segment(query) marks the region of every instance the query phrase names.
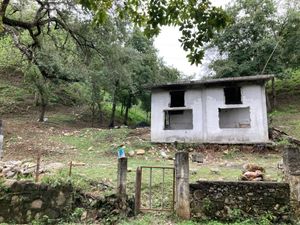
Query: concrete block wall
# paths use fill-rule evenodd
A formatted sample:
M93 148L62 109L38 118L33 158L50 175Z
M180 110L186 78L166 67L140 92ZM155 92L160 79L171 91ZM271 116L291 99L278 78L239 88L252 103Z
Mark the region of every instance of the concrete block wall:
M169 107L170 99L170 91L166 90L152 90L151 111L151 141L154 142L175 142L173 141L192 143L202 142L211 143L253 143L268 142L268 132L267 115L265 89L263 85L249 85L251 84L241 86L242 104L225 104L225 99L223 87L214 87L189 89L185 91L185 107L181 107L180 109L192 110L192 116L193 124L192 129L186 129L170 130L164 128L164 111L174 109ZM231 109L234 108L249 108L250 114L249 127L239 128L220 128L219 121L219 109Z

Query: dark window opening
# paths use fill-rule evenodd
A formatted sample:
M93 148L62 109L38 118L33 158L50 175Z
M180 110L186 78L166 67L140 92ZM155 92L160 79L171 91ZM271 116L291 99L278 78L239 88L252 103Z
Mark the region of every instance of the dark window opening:
M188 109L184 110L168 110L164 112L165 114L165 118L164 129L169 130L180 130L193 129L193 118L192 111L191 109Z
M250 109L249 107L244 107L246 108L219 108L219 127L222 128L251 128Z
M241 97L241 88L239 87L226 87L225 89L224 87L225 103L226 104L242 104Z
M184 91L172 91L171 93L170 91L171 100L170 107L183 107L185 106L184 99Z

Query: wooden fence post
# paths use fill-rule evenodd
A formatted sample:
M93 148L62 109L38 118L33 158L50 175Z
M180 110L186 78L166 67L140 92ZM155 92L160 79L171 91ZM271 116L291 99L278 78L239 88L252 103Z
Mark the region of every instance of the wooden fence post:
M175 180L176 178L175 187L175 209L176 213L180 218L185 219L190 219L190 203L189 176L189 154L186 152L177 152L175 155Z
M36 183L39 182L39 172L40 168L41 154L40 149L38 149L37 156L37 161L36 170L36 174L35 181Z
M4 140L3 131L2 124L2 120L0 120L0 159L4 158L3 157L3 138Z
M136 175L135 192L135 215L139 214L140 213L141 199L141 188L142 174L142 170L139 166L136 170Z
M117 184L117 196L118 194L121 198L122 197L126 196L126 188L127 170L127 158L119 158L118 161L118 167Z
M71 177L72 173L73 162L71 160L69 163L69 177Z

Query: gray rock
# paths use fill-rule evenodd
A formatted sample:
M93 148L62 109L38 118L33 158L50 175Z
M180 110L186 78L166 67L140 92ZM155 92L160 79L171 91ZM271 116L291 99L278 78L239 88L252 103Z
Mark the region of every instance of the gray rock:
M40 209L41 208L43 204L42 200L38 199L36 200L34 200L31 204L31 208L36 209Z
M128 155L131 157L133 157L135 154L136 153L132 150L128 152Z
M10 171L7 171L3 173L6 178L14 178L16 174L17 175L18 174L14 171L8 170Z
M204 155L201 153L193 153L191 156L191 158L192 162L203 163Z
M56 200L56 204L59 206L63 205L64 204L66 200L65 196L63 192L59 192L59 194Z

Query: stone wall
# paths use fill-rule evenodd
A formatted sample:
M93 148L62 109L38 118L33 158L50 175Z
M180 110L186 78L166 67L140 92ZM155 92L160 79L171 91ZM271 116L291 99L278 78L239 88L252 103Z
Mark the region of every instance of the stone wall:
M291 201L294 212L297 217L300 217L300 148L295 146L287 146L284 148L283 157L283 168L285 181L290 184L291 197Z
M214 181L202 181L194 184L190 184L191 202L191 209L192 217L204 219L206 218L224 220L232 220L237 218L262 216L269 212L276 217L275 220L280 221L290 219L290 191L288 183L262 182L236 182Z
M0 191L0 222L6 222L27 223L35 219L40 219L46 216L50 219L55 219L60 218L69 213L72 207L72 187L67 185L65 186L59 186L53 187L42 184L37 184L30 182L26 182L6 182L5 184L1 184Z

